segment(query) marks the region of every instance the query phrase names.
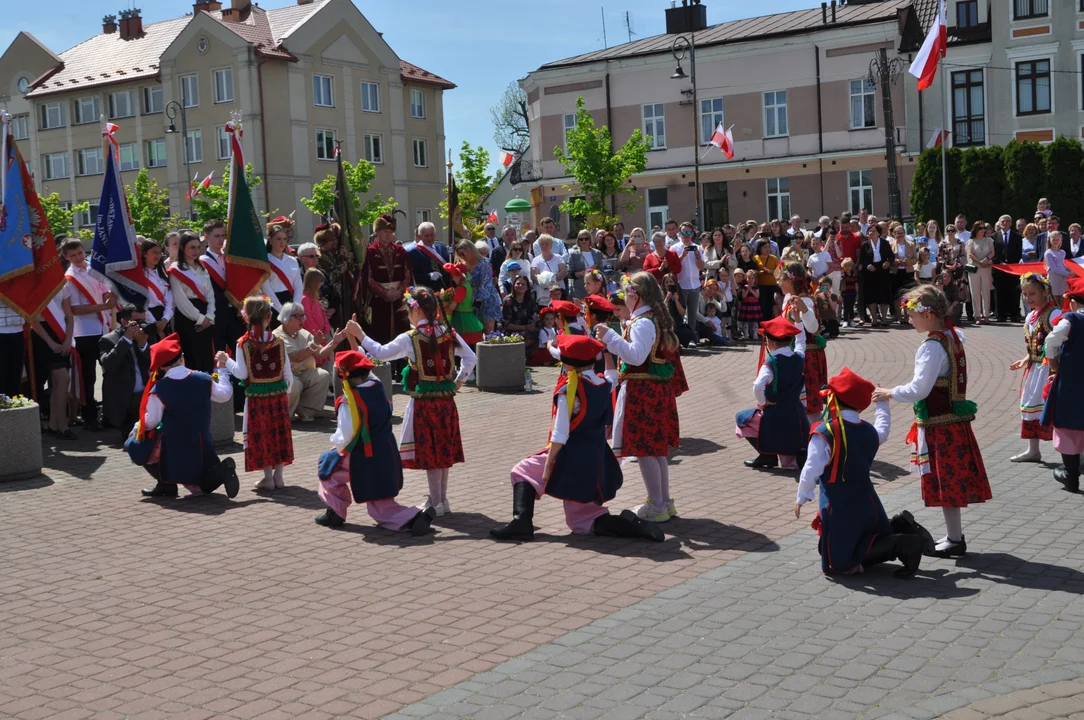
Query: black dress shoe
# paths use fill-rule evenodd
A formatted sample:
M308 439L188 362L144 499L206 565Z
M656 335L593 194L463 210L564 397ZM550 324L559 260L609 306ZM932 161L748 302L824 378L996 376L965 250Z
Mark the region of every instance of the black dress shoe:
M1056 480L1063 485L1066 490L1073 493L1079 493L1079 475L1071 473L1063 466L1053 470L1053 475Z
M756 458L752 460L745 460L743 464L747 467L752 468L775 468L778 464L778 456L761 454Z
M178 495L177 485L173 483L166 483L158 482L154 488L149 488L141 490L143 497L176 498Z
M963 557L966 553L966 538L962 535L960 541L953 541L947 538L937 544L935 551L932 555L942 558L946 558Z
M406 524L410 531L411 535L416 537L425 535L431 533L431 524L436 515L436 511L434 507L430 507L420 512Z
M339 516L329 507L326 510L324 514L316 517L315 522L322 526L335 528L341 526L346 523L345 519Z

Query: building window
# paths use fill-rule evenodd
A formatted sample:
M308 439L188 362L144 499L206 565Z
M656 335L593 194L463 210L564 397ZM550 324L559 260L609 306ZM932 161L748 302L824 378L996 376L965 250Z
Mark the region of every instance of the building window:
M163 88L159 85L145 87L143 90L143 114L150 114L161 113L163 110Z
M669 218L668 195L668 190L665 186L660 188L649 188L647 191L647 210L648 224L649 228L659 227L660 228L664 227L666 222Z
M314 105L320 107L334 107L333 88L333 78L329 76L319 75L313 75L313 89Z
M87 209L78 213L73 216L73 220L76 227L92 227L96 225L98 216L98 201L90 201Z
M185 152L186 162L191 163L201 163L203 159L202 134L200 129L190 130L185 140Z
M700 99L700 144L707 144L714 132L716 127L723 123L723 98Z
M957 28L966 28L978 26L978 0L958 0L956 7L956 24Z
M576 123L576 114L565 114L563 117L563 147L567 156L567 148L568 138L571 132L575 129Z
M193 74L191 75L185 75L180 77L180 92L182 101L182 105L186 108L193 108L199 106L199 98L198 75Z
M167 159L165 139L146 140L145 147L146 163L147 167L165 167Z
M214 89L214 103L220 103L233 102L234 98L233 87L232 68L229 67L213 71Z
M1051 109L1051 76L1049 59L1016 62L1016 81L1017 115L1049 113Z
M130 117L135 115L131 91L123 91L109 94L108 98L109 110L109 115L111 119Z
M11 125L13 136L15 140L27 140L29 137L29 115L23 114L24 115L13 116Z
M427 140L423 138L415 138L413 141L413 162L415 167L423 168L428 166L428 155Z
M764 137L780 137L788 135L787 105L787 91L775 91L763 93L765 122L764 131ZM770 217L789 217L789 215L773 215Z
M642 105L643 125L643 132L649 143L649 149L656 150L666 148L664 109L664 104L658 103Z
M130 171L139 169L138 149L135 143L124 143L119 146L120 166L120 171Z
M73 103L74 111L74 124L84 124L100 122L101 117L100 106L100 99L96 96L76 99Z
M850 81L850 129L874 128L876 124L875 105L875 93L873 84L867 79Z
M415 119L425 119L425 99L424 92L419 89L410 89L411 117Z
M1013 0L1014 20L1018 20L1048 16L1049 0Z
M361 85L362 103L362 108L363 112L380 113L380 87L378 83L374 82L362 81Z
M225 126L216 126L217 159L222 160L230 159L231 148L230 135L226 130Z
M41 105L39 108L40 112L40 129L44 130L49 129L59 128L64 126L64 116L62 103L56 102Z
M962 146L985 145L984 110L984 90L983 71L979 69L955 72L951 74L953 111L952 146Z
M863 207L872 214L873 206L872 170L856 170L848 172L848 188L850 207L850 213L857 214Z
M322 160L335 160L335 141L336 135L334 130L326 129L316 129L315 134L316 151L317 159Z
M378 134L365 134L363 137L365 159L372 164L384 164L383 155L382 136Z
M425 222L432 222L431 217L431 210L427 209L416 209L416 219L415 228Z
M77 175L82 176L102 174L104 172L104 168L102 148L98 147L97 148L83 149L76 151L77 165Z
M766 180L767 200L767 218L789 218L791 214L790 206L789 177L771 178Z
M52 180L65 178L69 177L66 153L54 153L42 155L42 166L46 180Z

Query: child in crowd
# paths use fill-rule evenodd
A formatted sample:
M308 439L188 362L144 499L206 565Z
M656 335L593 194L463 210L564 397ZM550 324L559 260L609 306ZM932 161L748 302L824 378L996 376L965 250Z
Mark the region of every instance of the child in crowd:
M556 313L550 306L542 307L539 313L539 324L538 347L534 354L526 363L530 366L547 366L555 363L549 347L550 342L557 338Z
M915 421L907 440L913 443L912 462L920 472L922 497L927 506L942 507L948 534L936 543L935 554L940 557L961 557L966 554L966 542L962 527L961 508L991 500L992 494L980 450L971 427L977 408L975 403L967 400L967 366L963 334L945 324L948 303L945 295L933 285L921 285L907 293L903 300L908 310L912 326L926 337L916 352L914 377L910 382L892 389L878 387L873 396L875 403L891 399L914 405Z
M839 336L840 326L838 313L840 304L839 297L832 292L832 283L830 275L822 275L818 280L818 287L814 299L817 305L817 309L823 328L822 335L834 339Z
M400 438L400 452L403 468L426 470L429 492L424 509L434 508L438 517L451 511L448 495L449 470L452 465L464 462L459 417L454 397L475 368L476 355L457 333L444 325L442 318L447 316L438 296L430 289L422 287L409 289L406 299L411 330L383 345L366 336L357 321L348 322L347 330L371 357L386 362L406 358L408 363L403 372L403 387L410 397L404 412ZM461 362L459 374L453 378L457 356Z
M1052 215L1052 211L1049 200L1046 198L1040 198L1037 203L1035 214L1037 216L1041 216L1048 218Z
M930 250L926 247L922 247L918 254L918 262L915 269L914 277L917 284L930 284L933 280L935 269L935 265L930 258Z
M1054 478L1070 492L1079 492L1080 457L1084 449L1084 372L1081 367L1084 356L1084 279L1075 276L1069 280L1067 291L1071 312L1064 315L1046 338L1044 352L1053 374L1048 396L1041 418L1042 425L1052 427L1054 449L1062 455L1063 465L1054 471Z
M232 377L245 381L246 400L244 408L243 435L246 473L263 469L264 477L253 486L256 491L266 491L285 487L284 466L293 462L292 427L290 421L288 389L293 380L290 362L282 339L268 331L272 317L271 303L265 296L246 298L243 308L243 315L248 325L248 332L238 341L234 358L229 358L223 350L217 353L216 362L225 366Z
M738 312L738 319L739 325L746 339L750 341L758 341L758 329L762 316L762 312L759 298L760 294L757 284L757 275L755 271L747 271L741 276L737 275L739 271L734 274L740 283L738 292L740 301Z
M444 308L451 320L451 325L467 344L472 347L483 339L484 327L474 309L474 293L470 279L465 276L470 272L463 263L446 263L443 267L444 272L452 279L453 287L444 292Z
M816 277L827 276L829 272L829 265L832 259L830 254L824 248L824 240L818 237L814 237L811 242L812 250L808 259L806 265L812 277Z
M1044 404L1043 392L1050 374L1050 369L1044 353L1046 339L1063 313L1052 298L1048 279L1037 273L1029 272L1020 277L1020 289L1025 302L1030 309L1024 324L1024 336L1027 353L1025 357L1010 364L1009 369L1013 371L1024 369L1024 374L1020 388L1021 438L1028 440L1028 449L1010 458L1010 462L1041 462L1040 440L1052 441L1052 427L1039 424Z
M1050 292L1054 302L1060 306L1062 299L1067 287L1067 282L1071 273L1065 265L1066 252L1062 248L1062 236L1060 232L1049 232L1047 242L1047 248L1044 254L1044 264L1046 268Z
M857 302L858 288L858 275L855 262L852 258L845 258L841 263L841 293L843 313L842 327L862 326L862 321L855 316L854 310Z
M395 501L403 485L403 472L399 449L393 434L392 407L379 380L370 374L374 364L365 354L356 350L338 352L335 357L336 370L343 381L343 394L336 401L337 427L330 440L333 447L321 455L318 466L320 485L318 494L327 506L325 513L316 518L315 523L328 527L339 527L346 522L348 508L352 501L365 505L370 516L381 526L394 531L409 530L412 535L419 536L429 533L435 513L434 508L404 507Z
M958 283L954 279L951 271L945 270L939 276L936 284L942 291L945 295L948 303L947 319L955 325L959 323L963 313L964 308L960 300Z
M718 302L710 301L705 305L706 321L712 330L712 334L718 338L718 342L713 339L711 344L726 344L726 340L724 334L724 327L720 316L720 308Z
M805 451L809 435L809 422L801 397L805 382L806 333L783 315L761 323L767 355L759 370L753 385L753 391L758 407L739 412L736 417L736 434L738 438L746 438L759 455L754 459L744 461L745 466L752 468L770 468L779 465L786 470L798 470L796 456Z

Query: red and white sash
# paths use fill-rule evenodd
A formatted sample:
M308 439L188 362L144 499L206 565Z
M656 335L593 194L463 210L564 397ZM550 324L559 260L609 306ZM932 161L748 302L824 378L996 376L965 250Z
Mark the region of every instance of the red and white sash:
M165 282L161 278L155 271L149 270L144 270L148 281L146 285L149 291L151 301L147 307L159 305L165 307L166 302L165 293L169 288L163 288L161 284Z
M43 310L40 318L42 325L52 333L56 342L62 346L67 336L67 324L60 298L54 298ZM71 364L71 370L69 380L69 393L81 403L84 403L83 390L82 365L80 356L75 351L68 353Z
M213 282L221 289L226 289L226 282L225 269L209 250L199 258L199 261L208 272Z
M206 304L207 300L199 276L189 270L182 270L178 265L172 265L166 273L172 278L175 278L183 284L197 296L195 297Z
M86 270L80 271L74 266L70 266L64 275L89 305L99 305L103 303L102 284L88 275ZM104 328L108 327L110 323L106 312L97 313Z
M274 255L269 254L268 259L271 269L285 288L286 292L293 296L295 295L295 289L290 278L289 268L286 267L283 259L276 258Z
M419 242L415 244L417 248L429 257L432 262L435 263L435 269L439 271L442 267L445 261L432 249Z

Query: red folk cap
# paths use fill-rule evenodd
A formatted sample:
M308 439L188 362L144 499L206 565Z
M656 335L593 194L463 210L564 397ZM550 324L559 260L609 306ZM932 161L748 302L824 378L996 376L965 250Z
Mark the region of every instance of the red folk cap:
M180 337L178 333L173 333L151 346L150 352L151 356L150 365L150 370L152 375L164 366L172 364L181 356L182 352Z
M337 352L335 356L335 364L340 376L347 376L353 372L358 370L371 369L375 366L371 359L364 353L360 351L353 350Z
M443 270L450 275L455 277L462 278L464 275L463 269L461 265L457 263L444 263L442 267Z
M866 409L871 403L875 385L845 367L839 374L829 379L827 384L830 391L835 394L841 404L860 412Z
M574 319L578 317L580 313L580 307L573 302L561 300L552 300L550 306L553 310L568 319Z
M1068 291L1068 295L1080 298L1084 298L1084 277L1080 277L1075 275L1068 279L1067 285Z
M560 335L556 340L562 362L569 365L579 367L593 364L599 354L606 348L600 341L585 335L569 335Z
M596 312L612 313L616 310L612 302L598 295L589 295L584 298L584 303L591 311Z
M794 324L783 316L779 316L767 321L760 322L760 327L764 335L777 340L784 340L799 335L802 331L797 328Z

